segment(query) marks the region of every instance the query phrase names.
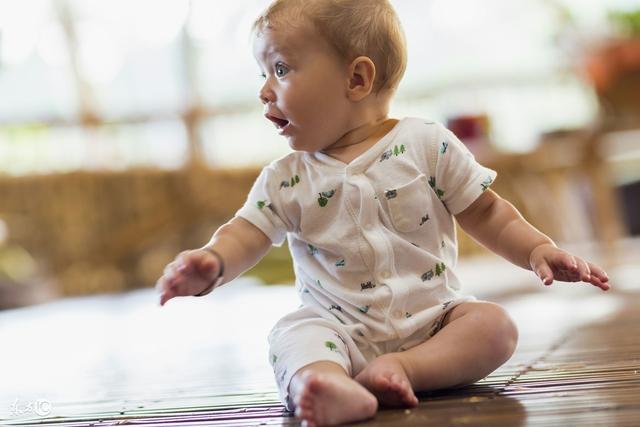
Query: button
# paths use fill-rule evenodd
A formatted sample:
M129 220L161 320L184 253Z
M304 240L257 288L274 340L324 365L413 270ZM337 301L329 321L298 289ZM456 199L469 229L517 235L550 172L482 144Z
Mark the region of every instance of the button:
M393 312L393 316L397 319L399 319L403 317L403 312L400 310L396 310Z
M390 273L387 271L385 271L381 273L381 276L386 279L390 277Z

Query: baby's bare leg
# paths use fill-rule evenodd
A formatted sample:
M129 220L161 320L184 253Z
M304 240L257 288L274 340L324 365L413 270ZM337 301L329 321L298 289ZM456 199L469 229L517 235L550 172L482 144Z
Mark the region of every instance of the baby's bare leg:
M517 329L505 310L496 304L485 302L471 302L460 304L451 311L444 327L434 336L427 341L407 351L382 355L375 360L356 376L357 380L376 395L383 404L388 402L393 405L403 403L410 407L410 399L385 395L379 392L380 377L393 372L408 379L413 389L417 391L425 391L469 384L483 378L504 363L513 354L517 341Z
M297 371L290 382L289 390L295 407L295 415L307 423L307 427L334 425L367 419L373 417L377 410L377 401L374 395L349 376L341 366L333 362L325 361L319 361L306 366Z

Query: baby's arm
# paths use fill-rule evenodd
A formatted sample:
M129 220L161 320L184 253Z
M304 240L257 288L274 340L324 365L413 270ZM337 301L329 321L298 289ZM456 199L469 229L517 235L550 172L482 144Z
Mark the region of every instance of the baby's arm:
M272 242L262 231L243 218L235 217L216 231L208 244L202 248L181 252L174 261L167 265L162 276L156 284L156 288L160 293L160 304L163 305L170 299L177 296L187 296L201 294L209 288L224 267L224 279L220 285L233 279L257 263L270 249Z
M584 281L606 290L610 288L606 273L599 267L556 247L555 243L548 237L529 224L514 207L491 190L487 190L465 210L458 214L456 218L461 227L472 237L484 246L515 264L533 271L538 275L545 285L550 285L554 279L562 281Z

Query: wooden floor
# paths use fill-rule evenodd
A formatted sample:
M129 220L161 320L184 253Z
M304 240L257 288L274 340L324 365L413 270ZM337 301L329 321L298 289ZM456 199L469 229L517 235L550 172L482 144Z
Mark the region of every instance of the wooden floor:
M220 289L217 298L185 300L159 310L150 301L155 297L149 290L122 296L85 298L0 313L0 425L105 426L109 425L168 426L204 425L221 426L300 425L278 402L266 357L265 334L272 322L295 303L295 293L288 287L265 288L252 283L241 283L234 290ZM510 312L520 327L520 344L511 360L487 378L470 387L420 395L420 406L411 410L381 410L375 418L359 426L640 426L640 261L634 257L617 271L609 271L618 289L605 293L587 286L527 287L517 294L505 292L504 297L495 296ZM220 320L233 317L233 306L244 306L237 316L260 312L260 316L230 328Z

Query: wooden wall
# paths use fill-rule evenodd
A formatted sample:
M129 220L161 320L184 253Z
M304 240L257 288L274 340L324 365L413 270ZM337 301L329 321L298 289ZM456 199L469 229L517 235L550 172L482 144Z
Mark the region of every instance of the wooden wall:
M62 292L69 295L105 291L115 291L152 284L166 263L179 251L204 244L218 225L231 217L237 208L241 206L259 170L255 169L225 170L196 169L175 171L143 170L98 173L80 172L56 175L0 178L0 216L8 225L10 243L22 246L40 261L48 273L55 276Z

